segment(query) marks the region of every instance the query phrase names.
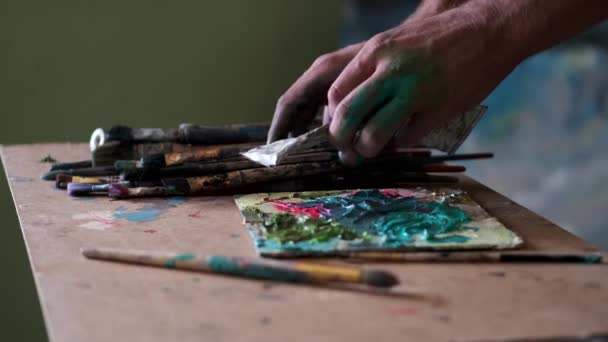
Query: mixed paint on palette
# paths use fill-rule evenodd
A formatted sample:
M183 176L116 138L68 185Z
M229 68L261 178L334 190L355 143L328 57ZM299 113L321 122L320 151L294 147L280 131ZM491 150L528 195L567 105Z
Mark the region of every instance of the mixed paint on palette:
M236 202L247 224L258 251L261 255L278 256L337 254L366 250L437 249L470 249L511 248L521 244L521 239L484 210L463 191L455 189L372 189L345 191L286 193L271 193L236 196Z

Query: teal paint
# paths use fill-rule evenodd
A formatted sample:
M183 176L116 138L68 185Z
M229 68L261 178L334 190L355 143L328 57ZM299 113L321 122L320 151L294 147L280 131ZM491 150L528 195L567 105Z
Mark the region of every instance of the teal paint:
M182 197L175 197L169 199L167 205L173 207L175 207L182 204L186 202L186 199Z
M117 208L116 212L113 215L114 218L125 219L129 221L136 222L146 222L154 220L158 218L161 214L161 210L149 207L148 205L131 212L126 210L127 209L123 207Z
M250 226L249 230L258 250L266 254L289 252L292 255L306 255L312 252L319 254L334 254L341 249L358 250L385 248L390 249L410 246L422 240L434 243L466 243L471 238L459 232L478 230L474 227L462 226L471 219L463 210L455 206L450 205L450 201L427 201L379 190L361 190L351 193L329 194L322 192L304 196L293 196L300 198L304 202L281 202L274 199L275 208L286 211L278 214L265 214L256 208L248 207L243 212L249 222L257 222L257 226ZM293 214L293 211L319 216L315 217Z
M132 222L139 222L139 223L152 221L158 218L169 209L185 203L186 199L181 197L174 197L174 198L158 200L151 204L144 205L144 206L133 211L128 211L125 206L118 207L113 215L114 218L125 219Z
M604 258L600 255L586 255L583 257L584 263L591 264L601 263L603 259Z
M184 254L180 254L173 257L167 260L165 266L168 268L175 268L175 263L178 261L185 261L194 259L196 257L192 254L188 253Z
M464 235L439 236L459 230L462 224L470 221L469 216L461 209L445 202L429 201L423 201L410 197L394 198L374 189L375 190L361 190L347 196L341 195L324 197L293 205L300 207L321 207L325 210L323 217L350 229L359 236L363 234L383 237L385 239L384 246L389 247L406 245L414 241L415 237L433 242L465 242L470 239Z
M222 256L212 256L208 258L209 268L214 272L244 277L263 279L287 282L305 282L309 280L309 278L306 273L281 267L277 267L251 262L245 259L241 259Z

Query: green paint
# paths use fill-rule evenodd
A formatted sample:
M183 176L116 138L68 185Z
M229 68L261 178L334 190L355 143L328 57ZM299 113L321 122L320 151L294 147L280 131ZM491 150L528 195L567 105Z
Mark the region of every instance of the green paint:
M406 51L394 47L390 47L382 51L378 60L390 60L388 70L376 80L368 83L355 93L345 116L342 129L337 133L339 141L344 138L340 135L349 134L358 129L362 129L364 125L374 125L376 129L384 130L387 137L392 136L399 127L418 109L424 105L438 104L447 97L447 87L440 74L439 69L435 63L417 51Z
M604 258L600 255L586 255L582 258L584 259L584 263L591 264L601 263L603 259Z
M353 240L358 238L362 238L365 234L359 234L336 222L321 219L317 219L302 215L294 215L287 213L279 213L266 216L262 222L265 229L267 238L273 240L283 243L293 243L303 241L314 243L325 242L337 238L344 240Z
M167 260L165 264L167 268L175 268L175 263L178 261L185 261L194 259L196 257L192 254L188 253L184 254L180 254L173 257Z
M305 282L310 278L304 273L296 270L292 270L284 267L274 267L270 265L260 264L243 259L233 258L222 256L211 256L208 260L209 268L214 272L238 276L289 282Z
M297 198L308 199L301 202L292 202L293 207L306 208L322 208L321 217L317 218L285 212L277 213L265 213L254 207L248 207L243 210L248 222L255 222L263 229L265 239L284 244L320 244L336 240L347 241L368 241L380 239L385 247L396 247L411 244L417 239L437 243L466 243L470 238L453 232L476 229L475 227L461 227L471 219L463 210L444 201L423 201L409 197L396 198L385 195L377 190L361 190L347 195L328 192L308 193L304 195L294 194Z

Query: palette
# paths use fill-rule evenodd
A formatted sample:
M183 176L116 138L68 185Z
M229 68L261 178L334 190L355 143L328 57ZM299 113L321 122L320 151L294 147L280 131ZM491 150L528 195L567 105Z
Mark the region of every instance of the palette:
M262 256L287 257L301 256L346 255L360 251L473 250L515 248L523 243L522 239L489 214L464 191L453 188L419 188L406 189L370 189L334 191L287 193L264 193L235 196L235 200L243 216L258 253Z

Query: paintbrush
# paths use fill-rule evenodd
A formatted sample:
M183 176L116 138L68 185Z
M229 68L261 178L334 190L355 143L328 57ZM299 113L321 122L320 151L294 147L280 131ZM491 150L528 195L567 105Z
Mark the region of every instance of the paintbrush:
M116 169L120 172L125 180L151 180L161 178L172 178L176 177L180 178L200 176L214 174L246 169L257 169L265 167L243 157L237 157L234 159L227 158L219 161L213 161L193 163L187 163L182 165L167 167L160 167L160 165L154 165L154 162L138 161L116 161L114 165ZM303 163L311 161L325 161L338 160L338 154L329 152L317 152L306 154L289 156L287 163Z
M427 175L398 168L390 169L381 165L365 166L357 168L346 168L338 161L330 161L326 162L318 162L294 164L286 164L268 168L247 169L206 176L182 178L162 179L163 185L183 194L191 195L212 193L220 191L238 188L246 185L266 183L299 178L309 176L337 173L343 177L357 178L359 182L367 177L388 177L394 181L401 180L413 182L427 182L440 181L439 177L431 177ZM444 178L441 182L454 182L453 178Z
M284 262L264 260L259 258L231 257L217 255L205 256L191 254L159 253L151 253L143 251L124 250L105 248L97 249L83 249L82 254L88 258L135 264L193 271L215 273L248 278L262 279L274 281L296 283L325 283L334 282L356 284L363 284L375 287L389 288L399 284L398 278L389 272L380 270L368 270L360 268L298 262Z
M110 184L118 184L126 186L129 186L130 182L119 182L115 183L96 184L86 183L67 183L67 191L68 195L75 197L88 196L98 194L108 194L109 190Z
M273 192L287 192L311 190L336 189L348 189L366 187L381 187L409 184L453 184L459 182L456 177L433 175L417 172L402 172L390 173L379 171L351 172L347 174L339 174L331 173L298 177L288 179L224 186L211 187L203 189L195 193L190 193L188 189L179 189L174 186L130 187L118 184L110 184L108 191L110 198L121 199L141 197L208 195L224 195L238 193ZM182 178L182 182L187 182L188 178Z
M177 192L185 194L198 194L210 191L214 191L236 187L251 184L283 180L293 178L332 172L344 166L338 161L331 161L327 162L312 162L308 163L280 165L272 168L257 168L240 170L206 176L184 178L162 179L163 186L176 189Z
M142 197L156 197L179 196L188 195L187 193L183 193L178 191L173 187L167 186L152 186L130 187L124 184L110 183L107 190L109 197L116 199L120 199Z
M170 178L175 177L179 178L201 176L233 171L249 169L260 169L262 165L245 158L211 163L193 163L181 166L165 168L160 167L164 162L149 162L146 166L146 160L142 163L133 161L125 162L121 165L116 164L116 168L125 172L124 179L131 179ZM466 154L447 156L430 156L430 151L407 151L403 152L393 152L384 154L376 158L363 161L364 166L400 168L404 171L415 171L422 170L428 172L462 172L464 167L436 166L430 166L426 167L420 166L429 163L435 164L447 160L456 160L488 158L493 155L488 153ZM309 152L311 153L293 154L285 157L281 165L271 169L278 178L283 169L285 165L294 164L305 164L310 162L311 170L306 174L319 173L314 162L338 161L338 154L331 152ZM342 169L342 165L338 163L332 163L332 170Z
M497 252L499 251L461 251L457 252L354 252L344 255L350 258L379 261L408 262L487 262L492 263L496 262L517 263L585 263L590 264L601 263L603 259L602 254L598 253L581 254L579 253L556 253L513 251Z
M98 184L102 184L116 182L121 180L117 176L111 177L84 177L74 176L62 174L58 174L56 177L56 184L55 184L58 189L67 189L67 183L81 183Z
M113 165L116 160L138 160L153 155L175 154L178 155L181 153L194 153L201 150L215 149L219 146L231 146L240 145L253 147L261 143L253 143L222 145L202 146L192 145L187 145L176 143L132 143L115 141L111 141L97 147L92 153L94 166L102 166Z
M52 165L50 171L54 171L68 169L72 169L89 168L93 166L93 164L91 160L86 160L84 161L71 162L63 163L56 163Z
M189 151L195 148L194 146L175 143L134 143L115 141L111 141L99 146L92 152L94 166L108 166L113 165L116 160L138 160L150 154L180 152Z
M143 157L143 164L145 168L148 165L160 168L194 162L221 161L232 159L245 159L239 154L259 145L259 143L244 143L242 144L214 145L215 146L203 146L188 151L150 154Z
M41 177L42 180L52 181L56 181L56 177L61 174L66 175L85 177L97 177L112 176L116 176L120 173L112 166L105 166L103 167L98 167L75 169L70 169L56 170L45 173Z
M267 135L269 126L265 124L259 125L235 125L220 127L189 125L182 125L176 129L148 128L133 128L125 126L114 126L110 130L106 131L100 128L96 129L92 134L90 142L91 151L95 151L97 147L111 141L117 141L125 143L159 143L168 142L184 144L201 145L236 144L238 143L257 142L265 142Z
M189 194L198 194L233 188L249 184L269 182L334 172L338 171L351 172L367 172L378 171L384 174L394 172L417 171L419 166L408 164L399 164L395 165L394 162L390 161L376 161L370 164L365 164L358 168L349 169L344 167L339 161L315 162L288 164L280 165L270 168L257 168L240 170L206 176L182 178L165 179L161 180L164 186L174 188L178 193Z
M465 172L466 168L463 166L458 165L436 164L426 164L421 167L422 172L441 173L447 173L445 172L456 173Z

